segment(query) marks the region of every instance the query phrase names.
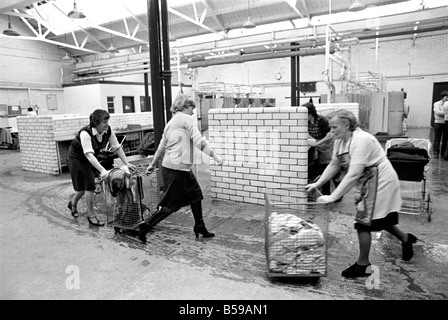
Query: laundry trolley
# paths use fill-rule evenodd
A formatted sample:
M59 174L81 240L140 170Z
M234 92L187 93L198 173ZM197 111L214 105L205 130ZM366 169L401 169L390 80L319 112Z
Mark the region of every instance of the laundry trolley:
M428 221L431 221L431 216L433 212L431 205L431 196L427 189L426 184L427 172L429 168L431 144L429 139L413 138L395 138L387 141L385 145L385 149L389 160L397 173L400 181L401 192L403 203L400 213L418 215L426 212Z
M265 244L266 264L268 277L272 279L279 278L315 278L327 276L327 251L328 221L329 215L328 204L315 202L320 194L316 191L308 193L303 188L267 188L265 194Z
M136 166L136 170L130 174L131 187L120 191L113 197L106 195L110 199L106 202L108 205L108 225L113 227L115 232L133 235L138 233L140 224L149 219L157 210L158 204L160 200L162 183L158 170L154 170L151 174L146 175L146 169L152 158L144 158L133 161L128 161Z

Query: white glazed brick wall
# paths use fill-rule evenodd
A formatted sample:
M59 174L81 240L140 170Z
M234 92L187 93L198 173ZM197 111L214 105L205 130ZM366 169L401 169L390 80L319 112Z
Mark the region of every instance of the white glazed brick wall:
M308 127L307 122L308 118L307 109L303 107L296 107L276 108L239 108L235 109L227 108L209 110L209 139L212 147L224 160L224 166L211 165L211 198L215 199L264 205L265 201L265 191L268 190L272 200L293 203L303 201L307 198L303 188L307 183L308 175Z
M55 175L59 174L59 163L55 139L59 137L74 137L80 128L88 124L89 120L89 116L69 115L58 115L54 116L41 116L33 117L23 116L17 117L17 127L19 135L22 165L22 169L28 171L40 172ZM113 129L124 128L129 124L152 125L152 118L138 114L122 114L116 115L112 114L109 123ZM69 142L59 143L59 158L64 166L69 144Z

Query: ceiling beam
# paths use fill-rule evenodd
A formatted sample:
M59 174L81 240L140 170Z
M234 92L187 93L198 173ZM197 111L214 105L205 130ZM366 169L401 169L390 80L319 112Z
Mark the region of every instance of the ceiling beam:
M218 25L221 30L222 31L226 30L221 20L216 14L214 9L211 5L208 0L202 0L203 3L207 9L210 13L211 16L215 21Z
M197 21L171 8L168 8L168 11L180 17L185 20L190 22L200 27L205 29L222 37L222 34Z

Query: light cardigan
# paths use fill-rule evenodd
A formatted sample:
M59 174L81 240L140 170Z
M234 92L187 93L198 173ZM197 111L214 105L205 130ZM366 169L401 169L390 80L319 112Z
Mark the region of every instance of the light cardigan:
M207 140L202 136L195 124L193 117L180 111L175 113L165 127L162 138L154 157L156 161L161 157L163 157L162 166L173 170L190 171L193 164L199 164L202 159L199 150L210 156L212 151Z
M443 99L434 103L433 107L434 115L434 122L437 123L444 123L445 121L445 117L444 108L443 110L444 103Z

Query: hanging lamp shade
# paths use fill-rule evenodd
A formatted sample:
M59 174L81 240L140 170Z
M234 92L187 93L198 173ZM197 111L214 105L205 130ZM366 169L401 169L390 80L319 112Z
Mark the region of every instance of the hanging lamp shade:
M107 52L113 53L117 53L118 51L118 50L113 44L112 42L110 46L107 50Z
M169 40L170 42L174 42L177 41L177 38L173 35L172 34L170 31L169 36Z
M71 61L71 57L69 56L67 52L66 52L65 56L61 59L64 61L68 61L66 62Z
M351 12L356 12L364 10L366 7L365 5L361 3L357 0L355 0L355 2L349 7L348 11Z
M20 35L17 31L13 29L11 25L10 16L8 16L8 29L5 29L3 32L4 35L11 36L20 36Z
M250 14L250 0L248 0L248 14L249 12L247 23L246 21L243 25L243 28L248 29L255 28L256 26L256 24L255 23L251 21Z
M77 9L76 0L74 0L74 6L73 10L69 12L67 16L70 18L75 19L81 19L86 17L84 13L81 11Z
M251 21L250 17L248 17L248 21L243 24L243 28L248 29L255 28L256 26L256 24L255 23Z

